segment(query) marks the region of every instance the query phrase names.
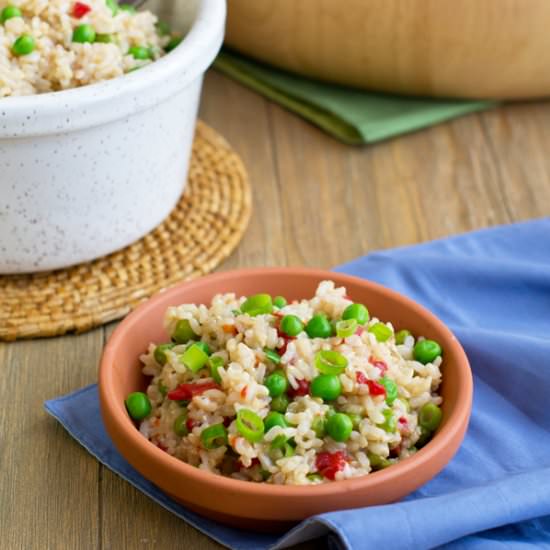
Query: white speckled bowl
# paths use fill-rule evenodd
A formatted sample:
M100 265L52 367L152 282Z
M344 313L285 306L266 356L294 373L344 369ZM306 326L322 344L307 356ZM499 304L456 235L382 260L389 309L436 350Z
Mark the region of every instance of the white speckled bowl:
M137 240L159 224L174 207L184 189L203 76L221 46L225 20L225 0L150 1L146 6L188 33L181 45L170 54L145 68L120 78L72 90L31 96L0 99L0 273L17 273L55 269L90 260L117 250Z

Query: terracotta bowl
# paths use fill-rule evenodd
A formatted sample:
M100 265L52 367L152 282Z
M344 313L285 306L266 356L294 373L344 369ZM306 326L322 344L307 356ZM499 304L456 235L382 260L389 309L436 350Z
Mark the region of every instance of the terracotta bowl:
M105 349L100 365L99 386L102 416L107 430L119 451L133 467L176 500L196 512L224 523L247 529L277 531L312 515L334 510L384 504L398 500L428 481L444 468L460 446L469 420L472 398L472 376L466 355L453 334L438 318L416 303L393 291L372 282L332 272L295 268L267 268L241 270L216 274L178 285L153 297L135 310L118 326ZM363 477L313 486L278 486L240 481L202 471L167 454L145 439L136 428L125 410L124 399L129 392L146 389L148 381L141 373L139 358L150 342L167 341L168 337L163 328L163 317L167 306L184 303L209 303L215 293L236 292L238 296L266 292L292 299L312 297L320 280L332 279L339 285L344 285L353 300L367 305L372 315L391 321L395 327L406 327L413 332L437 340L442 345L444 352L442 395L443 399L443 421L433 439L415 455L389 468Z

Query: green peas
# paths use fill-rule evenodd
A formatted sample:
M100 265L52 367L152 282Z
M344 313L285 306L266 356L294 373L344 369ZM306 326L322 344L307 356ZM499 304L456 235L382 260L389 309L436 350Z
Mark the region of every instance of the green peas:
M272 410L282 413L285 413L290 402L288 395L284 394L277 397L273 398L270 405Z
M96 35L95 42L98 43L114 43L115 41L114 35L110 34L101 33L97 33Z
M158 21L155 26L158 34L160 36L167 36L171 34L171 28L169 24L167 22L163 21Z
M154 358L156 362L160 365L165 365L167 360L166 352L174 347L174 343L165 343L157 346L154 351Z
M174 35L169 42L165 48L165 52L170 52L177 48L183 40L183 37L178 35Z
M332 327L329 321L325 315L321 314L318 314L313 316L307 324L305 328L306 332L310 338L329 338L332 334Z
M289 426L283 414L275 411L270 411L264 420L264 426L266 434L272 427L277 426L283 427L284 428Z
M419 425L423 428L427 430L432 432L436 430L439 426L442 418L442 412L440 408L433 403L429 402L424 405L420 410L418 417Z
M276 296L273 300L273 305L278 308L280 309L286 306L287 304L287 300L282 296Z
M142 420L147 417L150 413L152 409L150 401L148 397L145 393L141 392L133 392L128 395L125 401L125 404L129 414L135 420Z
M432 363L436 358L442 354L442 350L439 344L435 340L424 340L418 341L414 347L413 353L415 360L423 364Z
M336 413L329 417L326 423L326 429L330 437L337 442L344 442L349 438L353 429L352 421L347 414L340 413Z
M376 337L377 342L384 342L388 340L393 334L391 329L385 324L381 322L377 322L367 330L371 333Z
M352 422L353 428L358 431L361 422L363 418L360 414L352 413L347 413L347 415L350 419Z
M133 46L128 49L128 54L132 55L136 60L149 60L153 58L153 53L151 49L146 47L140 46Z
M182 319L177 322L174 330L172 335L172 339L179 344L184 344L191 340L195 340L198 339L198 335L194 332L188 319Z
M194 345L200 348L205 354L209 356L211 355L211 351L209 347L206 343L202 341L199 341L194 344Z
M326 433L326 420L321 416L317 416L313 419L312 424L312 428L318 438L322 439L325 435Z
M7 20L14 18L15 17L22 17L22 13L20 9L18 7L9 5L11 6L6 7L1 11L0 16L0 21L3 25Z
M226 429L222 423L219 423L208 427L203 430L200 435L202 444L205 449L214 449L222 446L227 444L227 433Z
M431 440L433 434L434 433L424 428L421 428L421 432L420 436L415 445L417 449L421 449L423 447Z
M105 0L105 2L107 6L111 11L113 15L113 16L117 14L119 10L119 8L117 0Z
M324 400L334 400L342 394L342 388L340 380L337 375L329 374L321 374L312 380L310 389L313 396L318 397Z
M22 56L27 55L31 53L35 50L36 44L35 39L31 35L27 34L23 34L16 39L11 49L12 53L16 56Z
M343 312L342 319L345 320L355 319L359 325L364 325L368 322L370 318L368 310L363 304L355 303L347 307Z
M404 344L405 340L410 336L412 336L411 332L409 330L403 329L401 330L400 330L396 333L395 338L396 344L400 345Z
M222 380L220 375L218 371L219 368L224 366L224 360L219 356L213 356L208 358L207 366L209 367L211 376L216 383L221 384Z
M270 397L279 397L287 391L288 387L288 383L285 375L283 371L279 370L274 372L266 378L264 384L268 388Z
M263 314L271 314L273 310L273 305L271 296L268 294L257 294L247 298L241 307L241 312L247 314L250 316L255 316Z
M306 476L309 481L313 483L318 483L323 482L323 478L324 479L322 475L315 473L311 473Z
M285 315L282 319L280 325L280 330L287 335L293 337L297 336L301 332L303 331L304 327L303 323L297 316L293 315Z
M391 406L398 396L398 388L396 383L392 380L386 377L382 377L377 381L385 388L386 392L386 403Z
M396 418L391 409L385 409L382 413L385 419L383 423L377 425L387 432L391 433L395 433L397 426L397 422Z
M82 24L74 29L72 38L73 42L80 43L91 43L95 42L96 36L96 32L93 26L89 24Z
M277 365L281 363L281 357L278 353L273 350L267 349L268 348L264 349L264 352L268 360Z
M122 11L127 12L131 14L135 14L136 12L136 8L132 5L126 4L122 4L118 6L119 10Z
M373 470L380 470L392 465L391 462L386 458L367 451L367 456L369 460L371 466Z
M185 411L176 418L173 425L173 429L176 434L181 437L188 435L189 431L187 427L187 417L188 419L187 411Z
M207 364L209 358L207 354L198 343L195 343L186 349L186 350L179 358L179 362L189 369L195 373L197 372Z

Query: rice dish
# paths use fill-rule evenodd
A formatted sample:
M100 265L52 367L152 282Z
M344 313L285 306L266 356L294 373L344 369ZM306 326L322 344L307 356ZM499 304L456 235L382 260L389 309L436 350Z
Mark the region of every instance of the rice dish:
M151 344L141 358L143 374L152 377L145 393L135 392L127 397L126 406L143 436L169 454L200 469L246 481L296 485L318 484L367 475L407 458L428 442L441 422L440 395L442 351L437 342L414 336L404 328L396 332L391 324L369 316L367 306L354 303L344 287L336 288L332 281L322 281L313 298L287 303L284 298L260 294L246 298L229 293L215 296L210 306L187 304L171 307L166 311L165 326L173 342Z

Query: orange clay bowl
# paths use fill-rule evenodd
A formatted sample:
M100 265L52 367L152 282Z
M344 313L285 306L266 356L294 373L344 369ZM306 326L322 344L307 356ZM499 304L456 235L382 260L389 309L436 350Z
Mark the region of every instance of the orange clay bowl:
M109 435L124 458L144 476L172 497L190 509L220 522L250 530L275 531L286 529L294 523L313 515L334 510L384 504L399 500L432 478L443 469L457 451L463 439L471 412L472 392L472 376L467 358L461 346L449 329L436 317L420 305L393 291L375 283L334 272L296 268L266 268L241 270L216 274L178 285L153 297L135 310L116 329L104 351L99 371L99 387L102 416ZM266 292L276 295L283 295L289 300L312 297L319 282L330 278L339 286L344 285L352 300L366 304L371 314L398 327L406 327L414 334L437 340L444 350L442 397L443 420L433 439L415 455L386 469L361 477L311 486L280 486L241 481L197 469L165 453L141 435L126 412L124 401L128 393L146 389L149 380L141 372L139 358L150 342L161 342L170 339L163 328L163 315L168 306L185 303L208 303L216 293L235 292L238 296Z

